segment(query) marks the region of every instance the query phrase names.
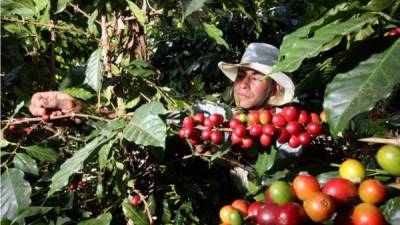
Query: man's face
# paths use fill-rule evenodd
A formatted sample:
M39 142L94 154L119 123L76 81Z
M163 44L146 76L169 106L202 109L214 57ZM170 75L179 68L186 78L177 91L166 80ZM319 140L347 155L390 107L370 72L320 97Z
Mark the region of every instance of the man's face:
M272 85L272 81L271 78L263 79L263 74L255 70L248 68L241 67L239 68L237 77L234 83L234 92L235 104L239 107L246 109L250 109L261 106L267 99L269 93L267 93L270 89L270 85Z

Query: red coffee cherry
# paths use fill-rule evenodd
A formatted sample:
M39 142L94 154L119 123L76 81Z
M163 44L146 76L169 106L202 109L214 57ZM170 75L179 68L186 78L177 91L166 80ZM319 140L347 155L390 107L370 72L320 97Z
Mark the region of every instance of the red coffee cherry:
M252 138L248 136L247 136L243 138L242 137L242 142L241 146L243 149L247 149L251 147L252 146L254 142Z
M184 138L188 138L192 136L194 131L194 128L192 127L184 127L182 128L183 130L183 136Z
M244 137L247 133L246 127L243 125L239 125L232 131L239 137Z
M302 130L302 126L297 122L295 121L291 121L287 123L286 128L287 132L290 134L295 135L299 134Z
M298 119L299 114L296 108L297 107L292 106L288 106L283 108L281 113L285 118L288 121L293 121Z
M308 134L309 133L311 135L317 136L321 134L322 132L322 126L317 122L312 121L308 123L306 129Z
M310 118L309 114L306 111L302 110L301 110L299 114L298 123L305 125L309 122Z
M272 119L272 123L276 126L279 127L283 127L285 126L287 122L285 118L282 114L275 114Z
M190 116L188 116L184 118L183 123L183 127L194 127L195 125L195 121L194 117Z
M278 132L274 125L270 124L267 124L263 126L262 129L263 134L273 136L278 133Z
M223 141L223 133L221 131L213 130L215 131L211 131L210 139L213 144L217 144Z
M50 115L46 114L42 116L41 119L46 122L50 121Z
M246 119L248 125L252 125L260 123L259 122L259 112L257 111L252 111L248 113Z
M242 142L242 138L238 136L233 132L232 132L230 137L233 144L241 144Z
M209 118L214 126L218 126L219 125L224 121L224 117L220 114L214 113L212 114L211 114Z
M136 206L140 204L141 202L141 197L138 195L133 196L130 200L130 204L134 206Z
M13 124L9 125L8 129L11 133L15 133L17 130L17 125Z
M32 127L25 127L23 130L24 135L28 136L32 131Z
M203 124L204 122L204 115L201 113L196 113L194 117L195 122L198 124Z
M261 145L265 146L266 147L271 145L272 141L272 137L270 135L262 134L260 137L260 141Z
M310 134L306 133L308 132L304 132L298 135L298 139L300 143L302 146L306 146L310 144L311 142L311 138Z
M285 143L289 140L290 136L291 135L287 132L286 128L282 127L281 129L280 127L280 133L277 139L280 143Z
M206 141L210 139L211 135L211 130L205 129L207 130L202 130L200 137L201 140Z
M262 126L259 124L255 124L251 126L249 130L250 135L254 137L259 136L262 134Z
M300 142L297 136L296 135L292 135L289 140L288 145L293 148L298 148L296 147L300 146Z
M213 120L212 120L209 118L205 118L204 121L204 126L210 129L214 126L216 125Z
M229 126L231 129L235 129L237 126L242 124L242 122L240 120L236 119L231 119L229 125Z

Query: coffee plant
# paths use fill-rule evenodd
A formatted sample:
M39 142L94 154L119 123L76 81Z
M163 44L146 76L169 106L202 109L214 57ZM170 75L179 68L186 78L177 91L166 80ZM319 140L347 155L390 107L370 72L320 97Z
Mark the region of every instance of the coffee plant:
M400 146L399 128L400 124L400 3L396 0L354 0L346 1L288 0L268 1L183 0L177 1L137 0L1 0L1 175L0 208L1 224L80 224L232 224L400 224ZM280 55L272 72L283 72L291 76L296 85L296 101L285 106L257 111L238 111L233 108L232 84L217 68L218 61L237 62L250 42L266 42L279 47ZM28 109L32 95L42 91L58 91L68 94L85 105L79 112L57 113L48 110L43 117L33 117ZM281 146L289 146L298 150L296 154L287 154ZM203 105L213 105L219 112L206 111Z

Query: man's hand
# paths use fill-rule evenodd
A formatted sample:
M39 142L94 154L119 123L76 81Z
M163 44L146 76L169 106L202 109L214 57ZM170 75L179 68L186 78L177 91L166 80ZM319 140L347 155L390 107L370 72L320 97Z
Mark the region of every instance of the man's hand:
M73 112L78 112L84 107L84 103L64 93L56 91L49 91L47 92L40 92L36 93L32 96L30 104L29 109L32 115L37 116L42 116L51 112L51 115L58 115L67 114Z

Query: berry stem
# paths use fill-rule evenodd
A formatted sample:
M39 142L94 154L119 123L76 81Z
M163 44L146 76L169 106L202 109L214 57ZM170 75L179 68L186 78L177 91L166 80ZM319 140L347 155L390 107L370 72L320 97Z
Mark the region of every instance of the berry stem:
M364 138L358 139L358 141L365 142L373 143L386 144L392 144L398 146L400 146L400 136L392 138L380 138L374 137Z
M55 116L50 116L50 121L53 120L57 120L67 118L81 118L97 120L104 121L108 121L107 119L100 117L92 115L85 114L79 113L70 113L70 114ZM1 124L6 123L13 124L13 125L26 123L39 122L44 121L42 120L44 119L35 117L33 118L24 118L20 120L13 119L11 120L3 120L2 119Z

